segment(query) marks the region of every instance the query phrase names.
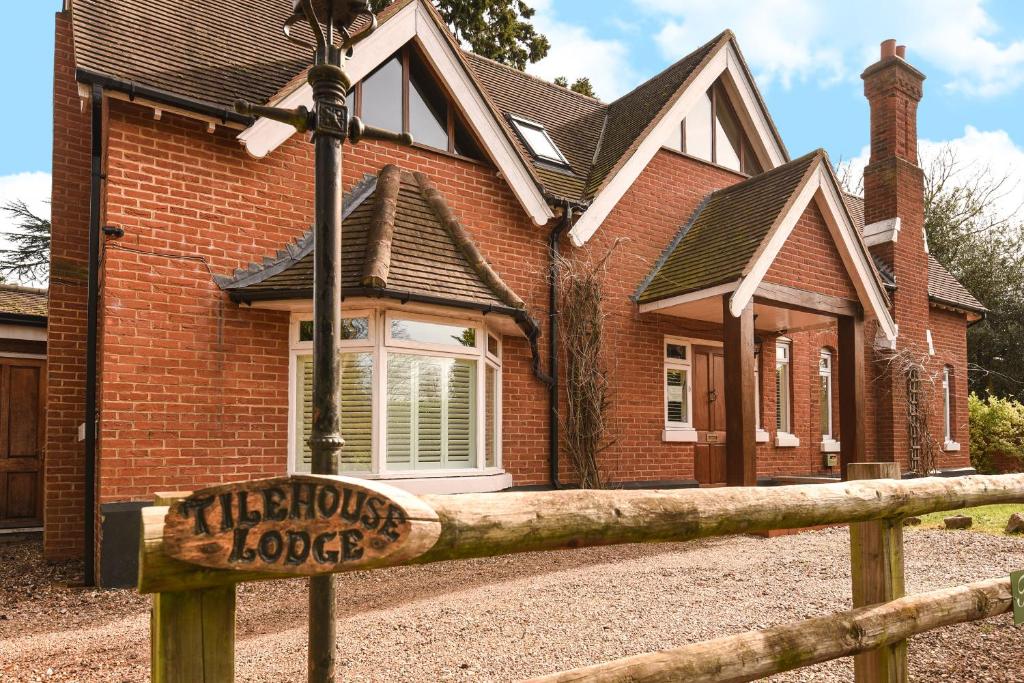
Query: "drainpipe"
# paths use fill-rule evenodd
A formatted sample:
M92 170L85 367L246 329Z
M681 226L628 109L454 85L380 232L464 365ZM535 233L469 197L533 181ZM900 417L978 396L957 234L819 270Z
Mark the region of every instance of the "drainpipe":
M559 475L559 376L558 353L559 338L558 317L558 261L560 257L560 239L571 226L573 209L572 204L566 200L563 205L563 218L551 231L549 238L549 330L550 334L549 351L549 374L551 380L549 384L549 456L551 485L555 489L562 488Z
M99 238L100 230L103 170L102 165L103 135L102 107L103 88L95 83L92 87L91 134L92 141L91 160L91 182L88 253L87 326L86 353L84 497L84 585L91 586L96 584L95 565L96 483L97 371L98 270L99 266Z

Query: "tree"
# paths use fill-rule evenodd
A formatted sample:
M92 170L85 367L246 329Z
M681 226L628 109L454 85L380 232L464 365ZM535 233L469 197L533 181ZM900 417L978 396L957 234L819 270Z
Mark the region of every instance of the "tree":
M587 96L597 98L589 77L579 77L570 86L566 77L560 75L554 79L554 84L569 89L573 91Z
M435 6L458 40L467 44L474 53L523 70L527 63L533 63L545 57L551 45L544 35L537 33L530 21L536 12L522 0L433 0ZM391 0L371 0L371 8L377 13L390 4Z
M989 309L986 319L968 329L969 386L973 392L1024 399L1024 220L1019 207L1005 206L1007 199L1015 189L1008 176L995 176L989 168L961 163L952 147L943 147L925 169L925 228L931 253Z
M15 280L23 282L44 283L49 277L51 226L50 220L35 215L21 199L6 203L0 208L16 221L18 231L3 232L4 237L12 244L12 248L0 250L0 276L5 280Z

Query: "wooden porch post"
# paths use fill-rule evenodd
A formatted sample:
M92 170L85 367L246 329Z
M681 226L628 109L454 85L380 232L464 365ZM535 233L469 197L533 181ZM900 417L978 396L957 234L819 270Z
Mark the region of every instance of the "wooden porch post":
M865 355L863 322L863 312L858 312L852 316L839 316L838 321L838 345L840 425L840 456L841 476L843 480L848 480L848 468L850 463L867 461L865 425Z
M749 302L738 318L733 316L730 310L730 294L723 297L726 426L726 479L729 486L756 486L756 440L754 369L755 357L753 317L753 304Z

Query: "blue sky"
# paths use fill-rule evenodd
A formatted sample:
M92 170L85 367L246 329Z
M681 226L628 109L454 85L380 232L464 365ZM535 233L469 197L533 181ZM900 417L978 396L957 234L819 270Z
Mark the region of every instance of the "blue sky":
M949 0L841 0L531 0L538 13L534 21L553 43L549 57L527 69L543 77L589 75L602 99L611 100L728 27L733 29L792 156L823 146L834 159L856 159L868 140L868 113L858 74L877 57L879 41L891 37L908 46L908 60L928 75L919 116L919 134L925 140L924 153L942 143L953 143L963 159L1024 178L1024 33L1024 3L1015 1ZM0 130L8 131L0 158L0 201L16 194L38 204L48 191L47 176L51 163L51 91L54 12L60 8L61 0L3 3L0 19L9 29L0 45L3 91L19 97L0 110Z

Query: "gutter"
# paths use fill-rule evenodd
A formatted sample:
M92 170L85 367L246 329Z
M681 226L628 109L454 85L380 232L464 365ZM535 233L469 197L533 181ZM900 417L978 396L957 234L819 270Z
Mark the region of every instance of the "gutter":
M90 212L89 216L86 363L85 396L84 527L84 574L83 581L86 586L96 585L95 561L96 487L97 394L97 343L99 240L100 231L103 171L103 85L92 83Z
M110 90L127 94L130 101L138 97L171 107L176 107L221 120L222 123L232 122L248 127L256 120L252 117L244 116L232 110L194 99L178 95L159 89L84 69L78 68L76 72L76 81L92 85L94 96L97 88Z
M0 312L0 323L46 328L48 319L47 316L31 314L23 314L7 312Z

